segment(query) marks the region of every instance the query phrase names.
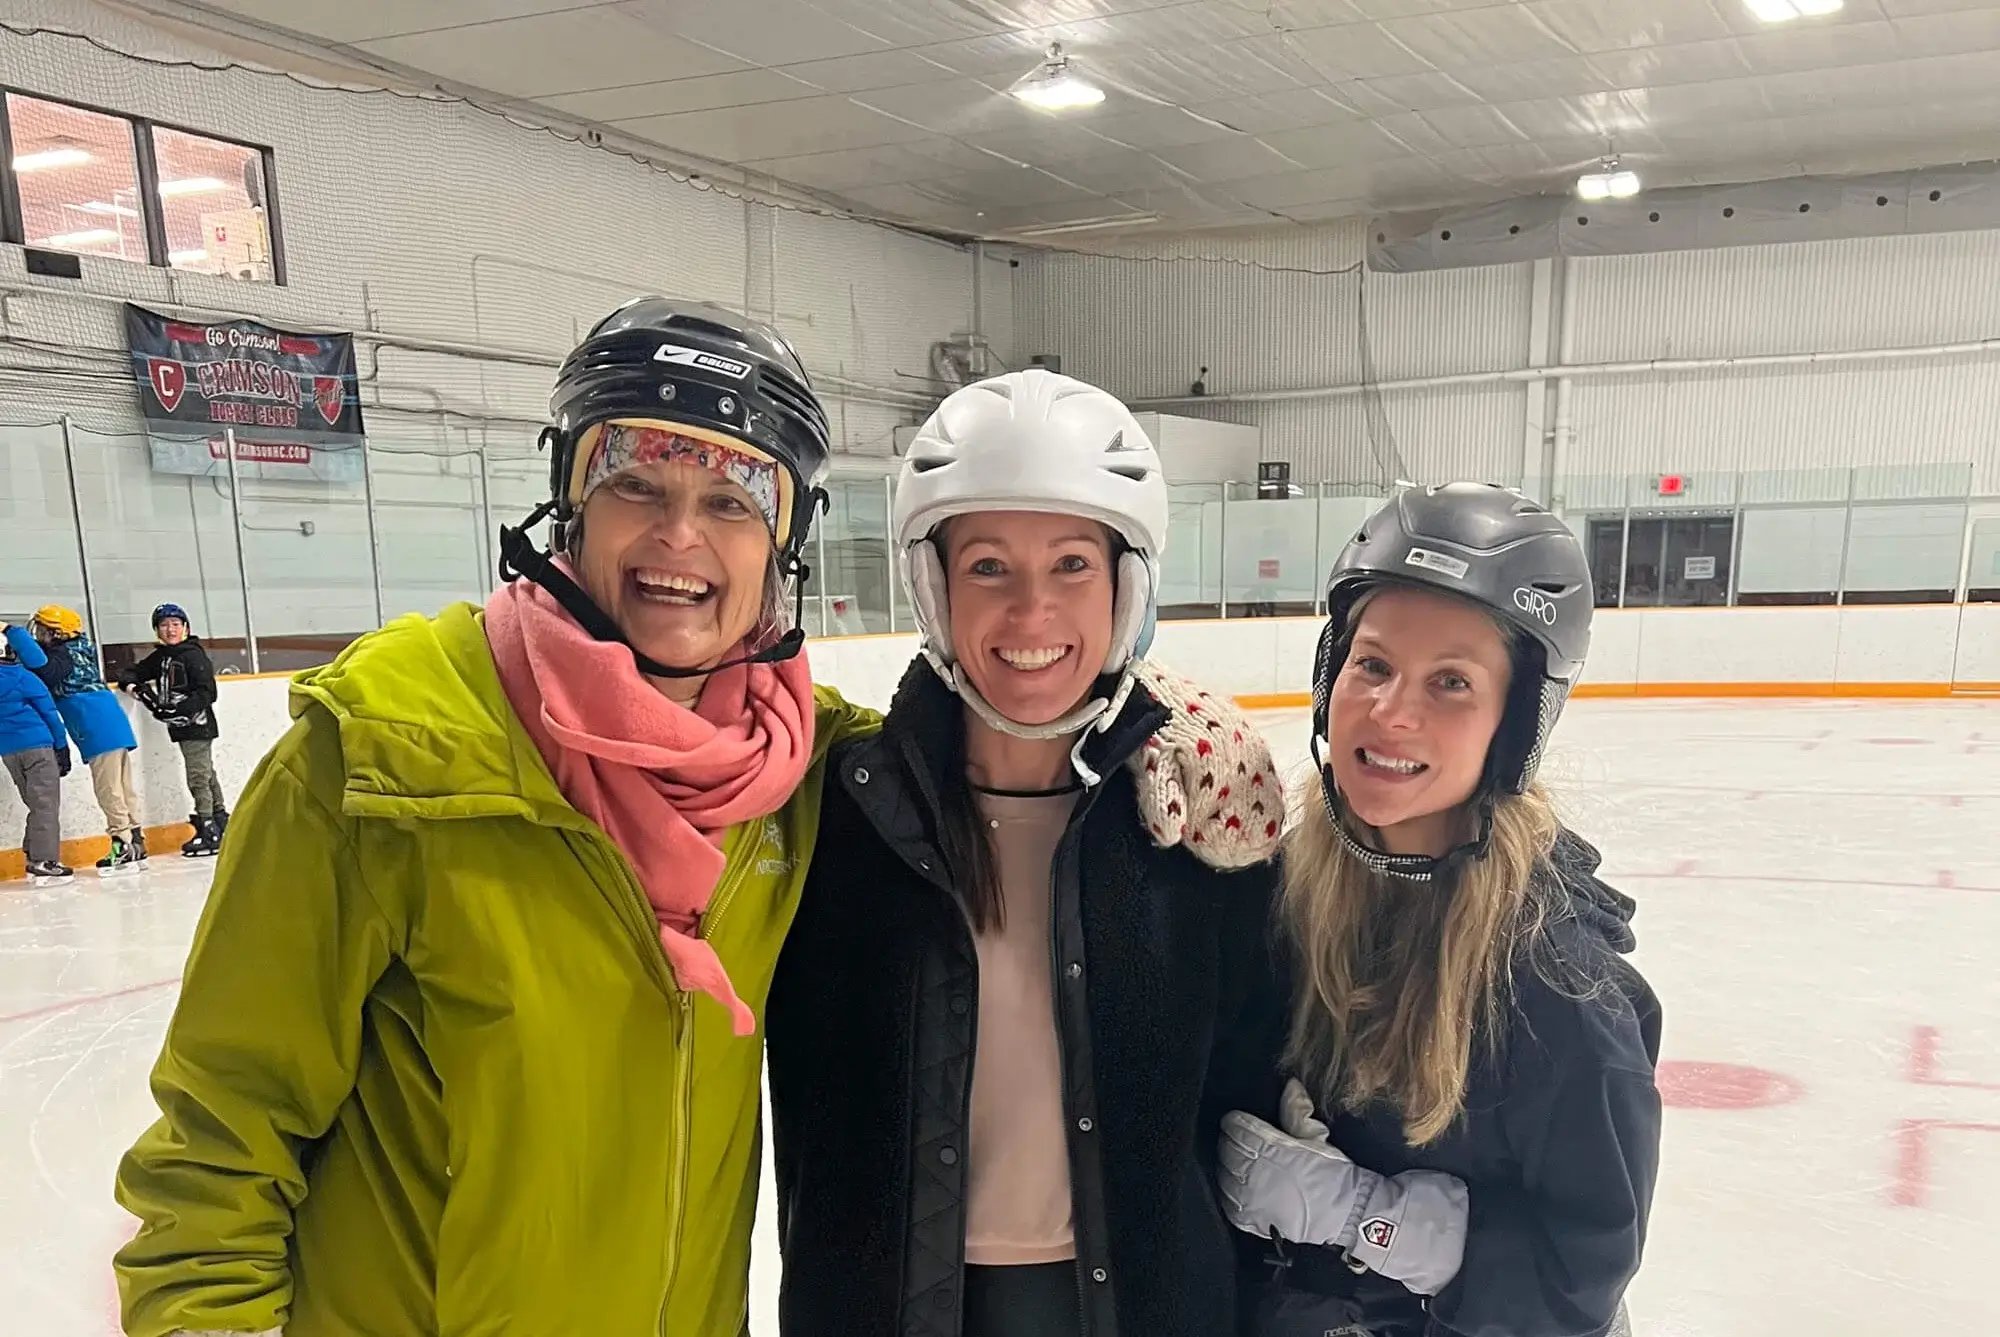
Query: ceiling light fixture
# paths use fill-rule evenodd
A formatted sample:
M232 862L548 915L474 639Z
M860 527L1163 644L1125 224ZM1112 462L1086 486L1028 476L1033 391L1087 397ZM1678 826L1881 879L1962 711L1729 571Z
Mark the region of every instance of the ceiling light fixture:
M13 169L18 172L28 172L80 165L93 160L93 155L84 149L73 147L58 147L31 152L15 156L12 161Z
M1846 0L1744 0L1745 6L1752 16L1764 22L1773 24L1789 22L1799 18L1825 16L1841 11Z
M1619 159L1615 155L1603 158L1598 171L1582 173L1576 181L1576 195L1587 202L1597 202L1609 199L1628 199L1639 193L1642 183L1637 173L1621 166Z
M1063 53L1060 43L1051 43L1045 61L1013 84L1008 91L1016 99L1041 109L1051 111L1073 110L1096 105L1105 101L1104 90L1081 76Z
M207 249L189 249L169 251L169 262L175 266L196 264L205 261L210 257Z
M210 192L227 188L227 183L217 178L202 176L160 182L159 192L162 197L170 197L189 194Z
M126 217L139 217L139 211L128 206L102 201L90 201L72 206L79 211L93 214Z
M119 233L113 229L99 228L52 235L30 241L30 245L43 245L64 248L93 246L119 241Z

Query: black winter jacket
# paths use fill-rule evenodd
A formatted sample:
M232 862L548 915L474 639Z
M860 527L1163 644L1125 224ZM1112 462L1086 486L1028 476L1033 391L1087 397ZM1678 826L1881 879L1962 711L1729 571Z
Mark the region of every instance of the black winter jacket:
M1305 1289L1357 1297L1371 1333L1424 1334L1428 1337L1596 1337L1611 1328L1626 1286L1639 1266L1658 1165L1662 1110L1653 1075L1660 1042L1661 1006L1638 971L1622 958L1634 948L1633 901L1596 879L1600 856L1587 842L1564 830L1548 863L1555 910L1536 956L1563 969L1538 969L1531 959L1516 962L1510 1027L1498 1062L1474 1060L1463 1117L1439 1139L1419 1149L1404 1141L1400 1116L1386 1107L1329 1118L1333 1144L1362 1166L1390 1176L1414 1168L1446 1171L1467 1183L1470 1211L1463 1264L1454 1282L1429 1303L1374 1273L1354 1274L1332 1250L1295 1249L1288 1283ZM1546 975L1574 976L1552 985Z
M782 1337L956 1337L962 1330L967 1132L980 983L970 922L940 850L936 793L960 783L961 704L920 658L906 674L881 733L834 749L821 819L819 848L777 970L767 1017L783 1269ZM1239 1021L1278 1004L1268 927L1275 874L1269 866L1228 874L1147 840L1124 762L1168 716L1139 688L1109 731L1093 735L1084 756L1105 781L1082 795L1054 856L1052 948L1072 1180L1079 1305L1089 1337L1220 1337L1234 1329L1236 1246L1213 1193L1220 1115L1232 1108L1273 1109L1279 1087L1264 1042L1238 1043Z
M215 740L220 733L214 709L218 692L212 661L197 637L191 635L176 645L161 644L121 675L120 681L135 687L143 704L166 726L173 742Z

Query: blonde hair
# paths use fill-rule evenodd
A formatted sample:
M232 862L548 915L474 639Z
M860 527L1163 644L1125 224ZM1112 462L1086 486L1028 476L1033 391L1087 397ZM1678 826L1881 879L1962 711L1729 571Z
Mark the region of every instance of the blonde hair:
M1535 877L1554 846L1559 824L1546 791L1532 783L1524 793L1494 798L1489 843L1481 858L1457 860L1426 882L1394 878L1367 865L1344 841L1324 803L1310 804L1303 820L1286 838L1282 916L1300 972L1287 1058L1327 1104L1352 1111L1382 1101L1402 1112L1405 1140L1419 1146L1440 1137L1462 1113L1469 1074L1476 1058L1498 1059L1517 949L1538 939L1547 913ZM1350 641L1367 607L1389 587L1379 585L1354 601L1343 622ZM1492 619L1519 675L1518 634L1490 610L1465 599ZM1503 716L1490 747L1499 747L1507 724Z
M1326 1104L1354 1112L1381 1101L1402 1113L1405 1140L1418 1147L1439 1138L1462 1113L1478 1035L1488 1058L1499 1056L1516 952L1539 937L1548 911L1537 876L1557 837L1558 819L1546 792L1532 784L1526 792L1497 799L1487 853L1425 883L1393 878L1369 867L1346 844L1323 803L1309 803L1303 819L1286 838L1281 922L1290 939L1298 975L1287 1060Z

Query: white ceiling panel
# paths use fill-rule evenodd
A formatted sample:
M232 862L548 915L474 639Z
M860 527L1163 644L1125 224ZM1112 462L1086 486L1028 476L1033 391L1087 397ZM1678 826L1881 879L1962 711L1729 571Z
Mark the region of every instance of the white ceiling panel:
M1755 73L1740 42L1734 41L1692 43L1686 46L1635 48L1629 51L1593 53L1582 66L1602 76L1605 89L1642 89L1662 86L1696 84L1748 76Z
M487 23L502 19L591 8L603 0L425 0L420 5L407 0L288 0L282 4L267 0L207 0L207 7L266 23L274 23L331 41L346 43Z
M1157 156L1196 180L1211 183L1221 183L1283 171L1299 169L1302 165L1253 138L1161 149Z
M1683 45L1731 38L1732 28L1712 3L1662 3L1658 0L1538 0L1527 7L1536 20L1571 50L1588 53Z
M1389 21L1380 25L1383 32L1423 61L1427 67L1449 70L1492 62L1517 62L1574 55L1577 49L1545 22L1533 6L1509 5L1460 12Z
M1242 137L1238 133L1227 127L1172 107L1148 106L1141 110L1122 116L1092 121L1089 127L1093 132L1119 145L1157 151L1162 149Z
M1425 110L1441 107L1477 104L1483 99L1455 75L1442 72L1356 81L1339 87L1366 115L1386 115L1407 110Z
M525 98L648 82L667 70L688 78L742 69L749 63L655 27L619 5L532 16L357 43L365 52L461 82Z
M566 114L609 124L690 111L719 109L819 96L823 90L776 70L758 68L721 74L557 95L540 99L543 104Z
M702 156L734 162L898 143L926 138L927 131L860 106L844 98L830 96L785 103L649 118L618 127L630 133L671 144Z
M850 93L922 83L952 76L953 71L912 50L890 50L830 59L818 59L785 64L782 73L830 92Z
M632 0L631 7L660 25L687 38L755 63L771 65L874 53L889 49L892 44L811 5L785 0Z
M287 29L303 59L350 60L355 46L416 84L498 92L567 126L597 126L618 144L732 164L846 206L930 227L1001 232L1146 213L1162 228L1210 226L1254 216L1327 217L1330 211L1473 202L1569 189L1577 170L1617 151L1654 186L1908 168L2000 154L2000 0L1850 0L1838 15L1766 27L1737 0L344 0L193 0L176 16L241 33ZM1052 40L1108 92L1101 106L1057 115L1024 107L1005 90L1037 65Z
M1336 90L1324 88L1304 88L1196 104L1190 108L1193 112L1249 134L1255 134L1363 119L1362 113Z

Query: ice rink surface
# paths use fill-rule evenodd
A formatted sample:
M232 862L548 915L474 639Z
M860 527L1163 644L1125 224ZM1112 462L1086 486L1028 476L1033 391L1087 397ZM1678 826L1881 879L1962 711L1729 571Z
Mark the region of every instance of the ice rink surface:
M1607 878L1639 900L1639 961L1667 1008L1662 1085L1670 1105L1661 1184L1645 1268L1630 1297L1640 1337L1990 1333L2000 1327L2000 1288L1987 1273L2000 1232L2000 702L1582 702L1571 707L1546 773L1571 824L1605 850ZM40 1337L93 1337L118 1331L109 1256L131 1227L109 1193L116 1158L154 1115L145 1080L173 1005L178 974L213 865L157 857L143 876L101 882L90 872L60 890L7 884L0 903L0 1329ZM766 1221L758 1242L752 1331L774 1335L775 1246ZM1304 758L1305 713L1269 712L1261 721L1288 762Z

